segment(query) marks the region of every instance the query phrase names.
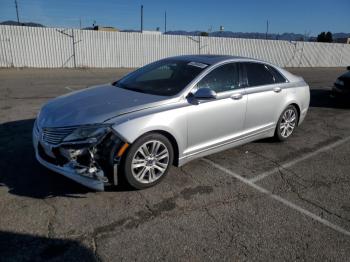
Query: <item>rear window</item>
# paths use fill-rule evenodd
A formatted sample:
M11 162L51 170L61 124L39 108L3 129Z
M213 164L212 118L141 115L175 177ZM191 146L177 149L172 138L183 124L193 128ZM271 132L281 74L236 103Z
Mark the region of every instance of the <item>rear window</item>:
M115 83L118 87L138 92L151 94L165 96L172 96L177 94L181 91L200 73L209 65L189 61L173 60L162 60L157 62L147 65L139 69L125 77Z
M275 83L275 79L273 75L269 70L269 69L266 64L256 63L244 63L244 64L246 71L248 82L248 86L257 86L264 85L273 84Z
M274 78L274 82L277 83L283 83L287 82L286 78L276 69L275 68L268 65L266 65L271 73L273 74Z

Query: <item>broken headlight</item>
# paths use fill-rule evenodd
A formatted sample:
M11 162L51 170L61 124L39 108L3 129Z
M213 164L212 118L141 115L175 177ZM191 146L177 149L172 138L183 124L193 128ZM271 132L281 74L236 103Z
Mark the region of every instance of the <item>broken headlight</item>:
M100 124L102 125L95 125L83 126L78 128L70 134L63 139L63 142L81 142L94 143L98 141L107 134L110 130L110 125L106 125Z

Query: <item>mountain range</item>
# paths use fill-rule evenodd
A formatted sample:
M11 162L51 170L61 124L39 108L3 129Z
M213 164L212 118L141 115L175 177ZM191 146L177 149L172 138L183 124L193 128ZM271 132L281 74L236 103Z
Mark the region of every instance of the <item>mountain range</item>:
M301 40L310 41L315 41L317 37L313 36L306 36L302 34L290 33L286 33L278 34L270 33L266 35L266 33L253 32L251 33L243 32L221 31L212 32L208 33L209 36L216 37L238 38L255 39L265 39L278 40L297 41ZM201 31L193 31L189 32L187 31L169 31L165 34L174 35L178 35L197 36L201 34ZM333 39L339 39L350 38L350 33L333 33Z
M236 38L257 39L285 40L290 41L298 41L302 40L309 41L316 41L316 36L306 36L302 34L290 33L284 33L280 34L270 33L266 35L265 33L254 32L250 33L244 32L220 31L216 31L208 33L209 36L216 37ZM46 27L43 25L38 23L30 22L23 23L19 23L15 21L7 20L9 21L0 22L0 25L17 25L35 27ZM178 35L197 36L203 33L202 31L189 31L177 30L175 31L167 31L166 34L169 35ZM350 33L344 33L333 33L333 38L336 42L340 42L337 40L342 40L341 43L345 39L350 37ZM138 32L138 30L120 30L126 32ZM87 29L93 29L91 28L84 28Z

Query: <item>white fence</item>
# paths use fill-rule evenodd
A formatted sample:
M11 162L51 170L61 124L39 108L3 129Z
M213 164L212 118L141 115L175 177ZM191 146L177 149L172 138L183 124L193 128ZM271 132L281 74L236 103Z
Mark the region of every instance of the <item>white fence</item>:
M223 54L243 56L261 59L285 67L327 67L346 66L350 65L350 44L337 44L283 41L209 37L196 37L165 35L151 35L136 33L110 32L103 32L67 29L23 27L13 26L0 26L0 67L30 67L45 68L76 67L138 67L153 61L166 57L185 54Z

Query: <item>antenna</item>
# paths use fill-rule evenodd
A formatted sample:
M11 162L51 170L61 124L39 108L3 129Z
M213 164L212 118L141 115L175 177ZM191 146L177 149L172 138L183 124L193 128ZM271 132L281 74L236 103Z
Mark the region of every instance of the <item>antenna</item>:
M266 34L265 39L269 38L268 37L269 26L269 22L267 19L266 24Z
M18 6L17 0L15 0L15 6L16 10L17 18L18 25L20 25L19 17Z

